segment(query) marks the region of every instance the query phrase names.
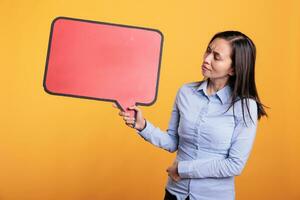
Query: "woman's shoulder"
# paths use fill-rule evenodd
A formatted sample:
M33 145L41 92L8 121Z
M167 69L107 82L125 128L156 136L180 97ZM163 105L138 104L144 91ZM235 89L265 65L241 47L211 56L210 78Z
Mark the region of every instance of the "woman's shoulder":
M191 82L188 82L184 83L180 86L179 91L191 90L195 90L205 81L195 81Z
M258 106L256 100L253 98L242 98L238 97L234 102L234 109L236 117L241 119L243 116L243 112L245 115L245 117L249 117L249 114L254 117L256 118L257 116L257 112Z
M255 99L253 98L248 97L246 98L247 97L241 98L242 97L237 97L234 102L236 107L240 107L241 109L242 105L246 106L244 105L248 105L252 107L256 107L257 105L257 103Z

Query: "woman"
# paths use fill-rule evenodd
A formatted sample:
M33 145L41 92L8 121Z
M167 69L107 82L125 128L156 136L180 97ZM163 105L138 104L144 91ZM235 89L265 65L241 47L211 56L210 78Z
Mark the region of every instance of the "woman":
M143 138L154 145L170 152L177 152L176 158L172 166L167 169L168 181L165 190L165 200L182 200L186 199L195 200L230 200L235 199L235 189L234 176L240 175L249 157L255 137L258 120L263 116L267 115L257 93L255 81L255 69L256 47L250 38L238 31L226 31L215 34L209 43L203 58L202 73L204 77L202 81L183 84L177 92L168 129L164 132L143 117L141 109L135 106L128 108L136 111L136 118L130 118L127 112L119 112L128 126L136 129Z

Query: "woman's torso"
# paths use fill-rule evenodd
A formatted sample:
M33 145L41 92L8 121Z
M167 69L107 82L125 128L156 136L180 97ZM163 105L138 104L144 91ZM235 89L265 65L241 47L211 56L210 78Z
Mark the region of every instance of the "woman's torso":
M219 159L226 158L231 145L231 141L235 126L235 119L231 108L227 111L230 104L231 88L227 86L212 95L208 96L206 92L207 80L202 83L198 82L188 83L182 86L177 101L177 106L179 111L180 117L178 128L179 141L176 160L183 161L201 159ZM225 200L234 199L235 194L234 187L234 177L217 178L209 177L210 178L192 179L183 179L179 182L175 182L169 177L166 187L170 192L177 196L178 199L185 199L188 194L191 200L195 199L200 200L220 199Z

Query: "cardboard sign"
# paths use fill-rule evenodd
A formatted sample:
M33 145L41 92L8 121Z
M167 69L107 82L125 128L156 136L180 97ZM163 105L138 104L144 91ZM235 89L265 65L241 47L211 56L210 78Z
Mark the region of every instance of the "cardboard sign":
M106 101L116 102L119 108L128 113L127 107L135 105L150 105L154 103L157 96L161 58L162 54L163 36L161 32L155 29L145 28L116 24L77 19L62 17L58 17L52 22L44 80L44 90L50 94L60 95ZM132 117L134 112L130 112Z

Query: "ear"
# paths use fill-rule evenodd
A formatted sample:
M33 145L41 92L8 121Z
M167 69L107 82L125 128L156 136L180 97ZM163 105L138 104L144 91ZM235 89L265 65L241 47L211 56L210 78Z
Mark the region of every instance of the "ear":
M234 67L231 67L229 70L228 75L232 76L235 75Z

